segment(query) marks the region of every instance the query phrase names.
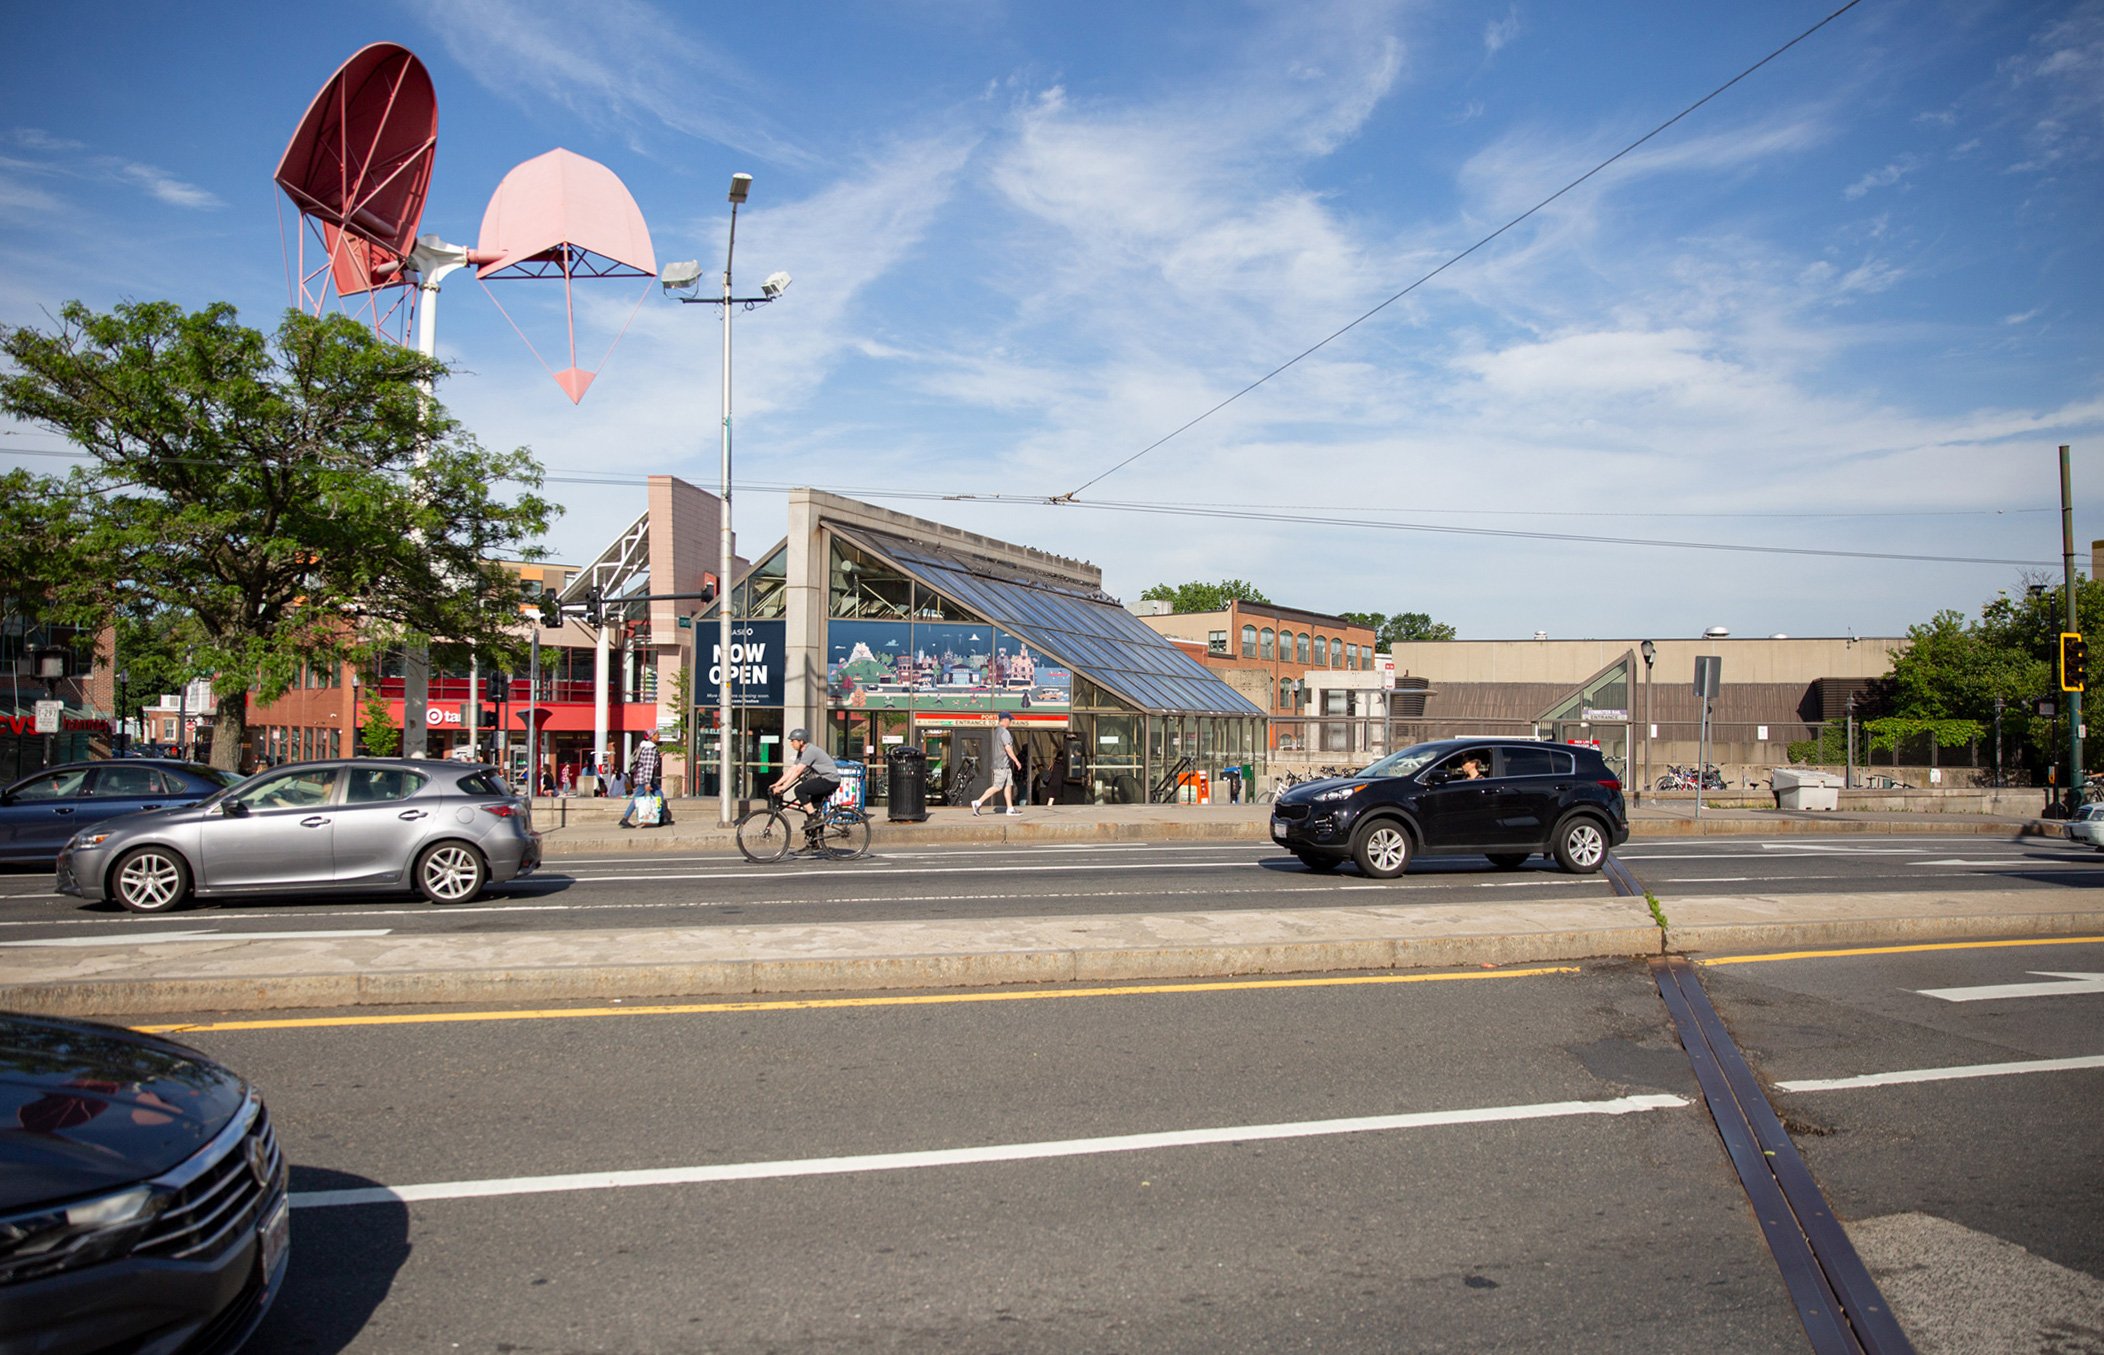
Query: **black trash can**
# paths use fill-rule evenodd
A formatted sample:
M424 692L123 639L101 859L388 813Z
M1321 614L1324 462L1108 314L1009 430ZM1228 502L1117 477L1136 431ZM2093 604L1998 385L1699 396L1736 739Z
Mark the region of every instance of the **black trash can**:
M901 745L892 748L887 752L888 776L889 822L921 822L928 818L926 804L927 782L926 759L924 752L919 748Z

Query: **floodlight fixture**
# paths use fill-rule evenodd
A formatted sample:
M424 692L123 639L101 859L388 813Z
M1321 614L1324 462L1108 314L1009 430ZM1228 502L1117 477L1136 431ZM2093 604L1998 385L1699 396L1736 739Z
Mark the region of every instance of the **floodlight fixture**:
M777 271L764 280L761 289L763 294L770 300L777 298L787 290L791 283L791 275L785 271Z
M728 194L728 201L735 205L743 204L747 199L752 180L751 174L741 172L733 174Z
M697 260L668 262L660 272L660 281L664 290L669 292L697 287L702 273Z

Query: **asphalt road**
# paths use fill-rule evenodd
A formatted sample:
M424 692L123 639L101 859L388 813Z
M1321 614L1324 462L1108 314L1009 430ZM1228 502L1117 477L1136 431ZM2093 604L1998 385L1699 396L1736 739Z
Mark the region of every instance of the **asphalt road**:
M389 1024L314 1023L185 1033L263 1085L295 1167L293 1278L256 1351L658 1351L1803 1350L1805 1340L1644 965L1617 963L1517 971L701 1003L693 1011L584 1016L548 1009L465 1023L391 1012ZM2104 1092L2104 991L2038 991L2039 973L2104 973L2104 945L2037 943L1704 965L1702 977L1922 1351L2104 1351L2104 1177L2093 1144ZM2012 984L2024 993L1960 1002L1920 991Z
M475 904L439 909L405 896L279 895L217 901L160 918L137 917L53 894L47 874L16 868L0 875L0 941L97 936L150 937L155 931L206 927L225 932L384 928L395 931L492 932L573 928L1035 916L1310 906L1415 899L1451 905L1484 898L1503 902L1599 895L1608 888L1602 876L1567 876L1539 857L1521 871L1498 871L1481 858L1426 859L1397 881L1368 881L1351 870L1316 876L1270 844L1247 842L947 846L884 850L881 841L872 858L848 863L793 862L760 868L730 856L640 855L556 860L534 877L497 889ZM2104 887L2104 853L2052 840L1839 836L1831 838L1693 838L1630 844L1616 855L1663 898L1743 892L1901 892L1922 887L2057 890Z

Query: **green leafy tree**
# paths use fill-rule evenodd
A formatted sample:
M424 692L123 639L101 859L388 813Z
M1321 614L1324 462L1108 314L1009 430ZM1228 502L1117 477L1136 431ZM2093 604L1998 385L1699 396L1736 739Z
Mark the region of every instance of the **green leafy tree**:
M400 730L391 716L388 705L378 692L368 687L361 708L360 737L366 754L372 756L391 756L399 746Z
M1232 599L1266 606L1275 605L1254 585L1241 579L1227 579L1218 583L1192 582L1176 585L1162 583L1151 586L1140 595L1143 600L1162 600L1171 602L1174 612L1181 613L1210 612L1224 610Z
M10 476L0 506L0 571L33 582L54 619L89 625L163 606L187 608L196 624L195 669L215 675L214 764L231 769L246 745L248 689L270 701L291 687L303 663L352 659L372 643L414 636L511 658L519 591L494 557L538 557L524 544L543 533L555 509L537 494L541 470L526 449L488 453L424 389L445 374L444 365L382 340L350 318L288 314L272 335L239 325L233 307L218 303L193 312L160 302L126 304L105 315L71 302L53 332L0 327L0 348L13 367L0 381L0 411L61 434L86 453L87 464L62 477ZM508 503L492 491L506 481L525 489Z
M1452 624L1436 622L1427 613L1417 612L1387 614L1376 612L1342 612L1341 616L1348 621L1367 627L1375 632L1377 646L1384 647L1407 641L1449 641L1456 638L1456 629Z

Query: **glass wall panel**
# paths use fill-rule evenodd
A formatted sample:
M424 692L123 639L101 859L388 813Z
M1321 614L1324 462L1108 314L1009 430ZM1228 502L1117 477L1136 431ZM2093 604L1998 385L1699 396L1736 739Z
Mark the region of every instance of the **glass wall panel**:
M1144 771L1139 740L1139 716L1103 714L1095 717L1089 754L1091 758L1091 800L1097 803L1124 804L1141 803L1145 797Z
M913 660L912 626L903 621L835 620L828 623L826 664L828 704L859 709L907 709L910 705L918 671Z
M830 552L828 580L829 613L830 617L905 620L912 610L913 584L903 573L855 545L835 537Z

